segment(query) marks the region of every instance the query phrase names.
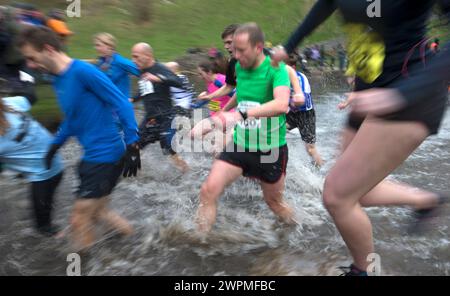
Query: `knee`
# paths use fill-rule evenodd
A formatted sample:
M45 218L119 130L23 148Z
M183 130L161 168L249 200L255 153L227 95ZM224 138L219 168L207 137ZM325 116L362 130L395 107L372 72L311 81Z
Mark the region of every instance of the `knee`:
M335 213L338 210L343 206L343 198L339 193L338 186L337 182L332 180L328 177L327 177L325 181L323 192L323 203L328 212L331 214Z
M217 186L215 186L208 181L207 181L202 184L201 188L200 197L200 202L204 204L206 203L207 204L215 201L218 196L221 192L218 190Z
M81 200L83 201L78 201L76 202L72 211L71 222L72 225L77 225L87 219L91 218L94 210L93 206L90 201L85 200Z

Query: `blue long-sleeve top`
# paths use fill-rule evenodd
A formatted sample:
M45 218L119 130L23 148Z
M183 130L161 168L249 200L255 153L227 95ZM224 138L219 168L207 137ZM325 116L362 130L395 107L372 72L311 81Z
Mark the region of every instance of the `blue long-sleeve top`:
M119 53L115 53L108 59L104 57L99 57L96 65L98 69L99 69L108 76L111 80L119 89L122 93L128 97L131 97L131 83L130 79L129 74L136 76L140 76L140 71L136 65L130 60L123 57Z
M69 137L74 136L78 139L84 150L83 161L98 163L114 163L122 157L125 151L125 144L132 144L138 140L137 127L132 106L128 99L111 81L107 76L92 65L78 60L74 60L65 71L56 76L53 85L57 94L59 104L65 116L64 120L54 140L54 144L63 145ZM123 127L124 135L124 140L118 129L112 111L116 112Z

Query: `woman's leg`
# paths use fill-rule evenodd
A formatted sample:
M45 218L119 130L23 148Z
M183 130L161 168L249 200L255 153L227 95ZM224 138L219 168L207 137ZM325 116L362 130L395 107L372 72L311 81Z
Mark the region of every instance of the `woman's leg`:
M367 255L373 252L372 230L371 224L366 214L362 209L360 203L362 198L378 185L387 176L403 162L428 136L428 129L420 123L412 122L394 122L372 119L366 119L361 127L350 141L351 135L347 134L347 141L345 150L327 176L324 189L324 204L333 218L338 229L351 252L356 266L364 271L368 264ZM389 194L385 190L378 188L376 193L369 198L372 204L376 204L373 200Z

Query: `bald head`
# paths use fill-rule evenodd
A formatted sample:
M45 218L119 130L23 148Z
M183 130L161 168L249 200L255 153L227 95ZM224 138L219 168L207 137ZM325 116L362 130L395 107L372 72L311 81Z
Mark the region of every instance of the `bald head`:
M153 49L152 48L148 43L145 43L141 42L143 43L138 43L133 46L132 51L132 57L133 61L141 70L147 68L151 67L154 63Z
M153 55L153 50L151 46L147 43L145 43L141 42L134 45L132 50L135 51L141 52L141 53L149 55Z
M179 71L179 64L176 62L168 62L164 65L170 70L174 73L178 73Z

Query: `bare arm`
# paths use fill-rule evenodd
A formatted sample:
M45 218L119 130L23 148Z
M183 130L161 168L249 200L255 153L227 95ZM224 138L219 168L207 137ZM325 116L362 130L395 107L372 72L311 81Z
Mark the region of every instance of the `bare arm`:
M250 109L247 113L248 117L260 118L263 117L274 117L283 114L285 114L288 109L290 93L289 87L285 86L280 86L275 88L273 92L274 96L274 100L266 103L256 108Z
M305 99L303 93L296 71L291 67L290 66L286 66L288 70L289 78L292 87L294 91L293 100L294 107L295 106L300 106L304 104L305 103Z
M234 108L237 107L237 101L236 92L225 106L224 105L223 111L227 112L228 111L229 111Z
M204 95L199 95L199 97L198 98L202 100L212 100L210 99L219 98L228 95L234 88L233 86L226 84L223 85L223 86L214 92L210 94Z

